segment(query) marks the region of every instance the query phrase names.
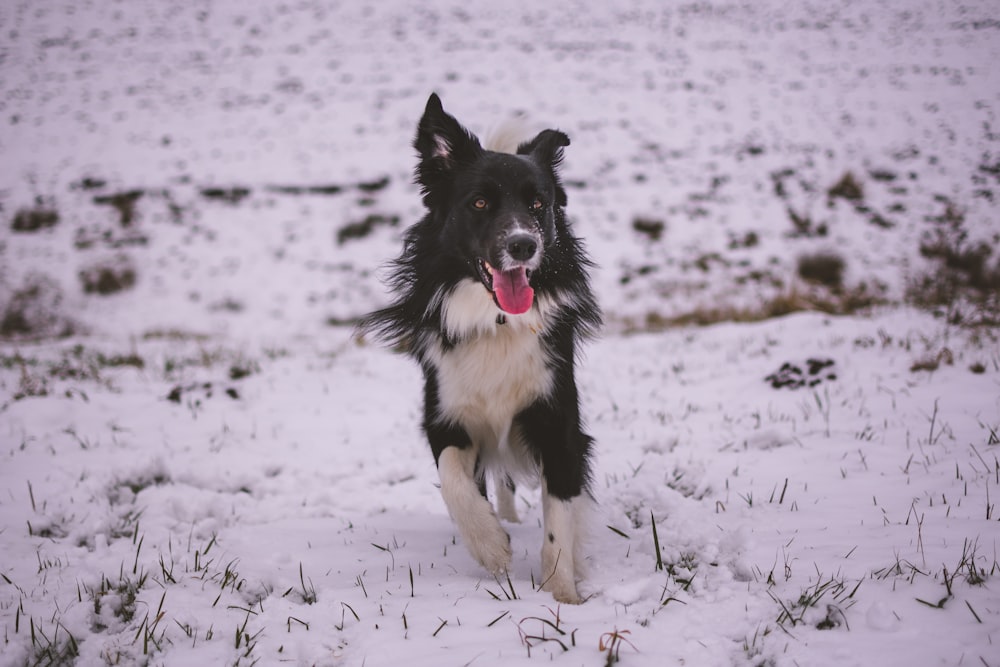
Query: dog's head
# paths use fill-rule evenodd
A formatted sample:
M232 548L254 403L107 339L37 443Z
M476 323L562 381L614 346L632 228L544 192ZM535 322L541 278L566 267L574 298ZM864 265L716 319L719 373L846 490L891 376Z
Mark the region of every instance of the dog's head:
M468 276L480 280L502 310L512 314L524 313L531 308L534 299L533 274L542 267L546 246L556 241L556 220L566 202L566 194L560 182L557 171L562 158L562 148L570 144L568 137L560 131L546 130L519 146L514 155L484 149L477 138L443 110L440 98L432 93L419 126L414 144L420 159L416 173L425 204L436 219L440 235L438 241L443 254L461 265Z

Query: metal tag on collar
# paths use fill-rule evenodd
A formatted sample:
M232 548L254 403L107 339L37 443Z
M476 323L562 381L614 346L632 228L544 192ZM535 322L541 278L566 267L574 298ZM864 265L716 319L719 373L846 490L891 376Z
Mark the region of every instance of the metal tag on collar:
M505 314L501 313L497 315L496 322L497 325L502 325L506 324L507 320Z

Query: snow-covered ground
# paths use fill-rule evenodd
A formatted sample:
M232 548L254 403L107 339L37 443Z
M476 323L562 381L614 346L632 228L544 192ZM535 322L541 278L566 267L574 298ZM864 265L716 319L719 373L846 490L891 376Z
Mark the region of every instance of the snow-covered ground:
M0 7L0 664L490 664L1000 665L999 518L1000 353L996 328L996 199L1000 194L1000 10L991 2L669 3L422 3L64 2L33 0ZM509 580L489 578L466 553L446 513L419 426L420 371L405 359L352 337L351 321L386 300L379 267L397 253L402 229L421 215L409 142L429 92L478 133L515 112L571 135L564 168L573 222L599 266L593 277L609 325L581 359L580 381L588 427L597 440L596 494L584 605L560 606L537 591L541 514L536 490L519 491L523 523L509 526L516 554Z

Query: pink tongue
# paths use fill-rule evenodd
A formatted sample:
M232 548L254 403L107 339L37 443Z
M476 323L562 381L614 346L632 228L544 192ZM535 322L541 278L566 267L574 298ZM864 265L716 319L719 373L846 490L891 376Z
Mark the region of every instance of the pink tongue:
M534 292L528 283L525 269L523 267L507 271L495 271L493 277L494 292L500 307L509 314L522 314L531 308Z

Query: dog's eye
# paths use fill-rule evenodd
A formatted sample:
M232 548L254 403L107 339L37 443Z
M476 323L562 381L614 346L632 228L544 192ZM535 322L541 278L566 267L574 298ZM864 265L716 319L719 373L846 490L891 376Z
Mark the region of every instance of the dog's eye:
M540 210L545 206L541 199L536 197L531 204L531 208L536 211Z
M485 210L488 206L488 201L484 198L480 197L475 199L472 204L475 209L480 210Z

